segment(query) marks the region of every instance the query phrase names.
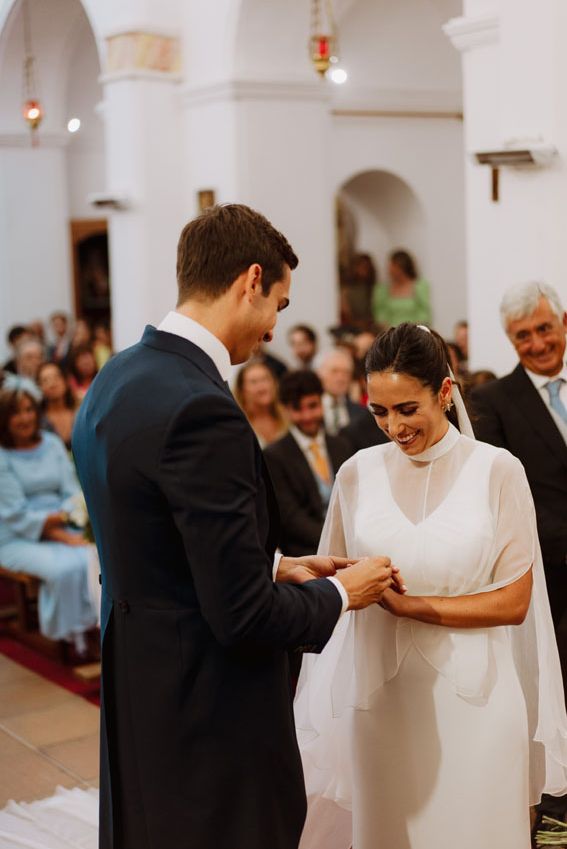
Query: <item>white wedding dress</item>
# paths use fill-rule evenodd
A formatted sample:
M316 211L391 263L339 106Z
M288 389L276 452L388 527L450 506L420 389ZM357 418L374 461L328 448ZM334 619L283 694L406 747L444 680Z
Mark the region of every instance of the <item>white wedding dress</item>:
M517 579L534 565L534 590L529 614L522 626L479 629L451 629L396 617L377 606L343 616L322 655L305 657L295 708L310 810L300 849L470 849L530 849L529 807L543 791L561 793L566 790L567 730L560 671L539 552L533 504L522 464L506 451L467 438L451 426L444 438L417 458L408 458L394 443L361 451L343 466L337 478L319 551L352 557L385 554L399 567L411 595L458 596L493 591Z

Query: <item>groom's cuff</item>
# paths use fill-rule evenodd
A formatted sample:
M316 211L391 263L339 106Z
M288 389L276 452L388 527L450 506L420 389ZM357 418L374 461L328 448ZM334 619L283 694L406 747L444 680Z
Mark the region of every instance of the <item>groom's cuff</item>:
M335 577L329 577L326 579L333 583L341 597L342 605L341 615L347 611L349 606L349 601L347 592L341 582ZM276 552L274 556L272 576L274 583L276 580L277 574L280 563L283 556L282 552Z
M341 597L342 603L341 617L348 609L349 605L349 600L348 595L344 587L340 581L335 577L328 577L327 580L333 583Z
M272 576L274 583L276 580L276 578L281 559L282 559L283 555L281 552L277 552L274 554L273 567Z

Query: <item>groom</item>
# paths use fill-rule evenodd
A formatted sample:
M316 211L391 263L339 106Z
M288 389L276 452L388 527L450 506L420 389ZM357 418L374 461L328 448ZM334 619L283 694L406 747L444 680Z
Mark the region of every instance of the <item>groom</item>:
M343 610L374 604L394 579L387 558L365 559L332 575L347 562L334 558L273 558L278 531L275 499L256 438L226 384L232 364L244 362L264 341L270 341L278 312L289 304L290 275L298 260L284 237L261 215L242 205L213 208L185 226L179 241L177 269L179 296L177 310L168 314L158 329L147 327L140 343L113 358L97 378L79 412L72 444L98 545L102 569L102 676L100 849L296 849L305 817L305 794L292 712L287 650L321 651Z

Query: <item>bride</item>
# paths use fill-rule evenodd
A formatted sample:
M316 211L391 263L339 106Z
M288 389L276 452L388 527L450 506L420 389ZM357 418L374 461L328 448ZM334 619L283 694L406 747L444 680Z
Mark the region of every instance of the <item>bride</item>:
M370 409L392 442L358 452L339 471L319 550L358 558L381 551L399 567L409 591L404 596L387 590L380 607L344 614L322 655L305 658L295 709L309 803L309 814L301 845L304 849L455 849L530 849L529 805L538 802L542 792L564 794L567 789L567 728L559 663L545 586L532 499L521 463L508 452L474 440L461 397L450 376L446 346L439 334L408 322L379 336L366 358ZM460 431L450 422L456 402Z

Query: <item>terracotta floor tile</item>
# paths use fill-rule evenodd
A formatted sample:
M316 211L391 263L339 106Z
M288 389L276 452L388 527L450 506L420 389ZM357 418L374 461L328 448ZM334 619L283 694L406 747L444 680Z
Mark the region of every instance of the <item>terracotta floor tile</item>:
M0 762L3 766L0 770L0 809L11 799L18 801L30 801L53 795L57 786L72 787L77 785L78 781L46 760L41 754L30 749L0 730Z
M0 686L8 682L13 682L21 680L30 680L36 677L35 673L8 658L3 655L0 655Z
M76 774L86 781L92 781L98 779L99 765L99 735L96 733L79 739L43 747L39 750Z
M47 709L67 703L72 703L75 697L72 693L32 673L32 677L22 677L16 674L13 679L9 678L0 684L0 722L12 717L19 717L27 713Z
M6 728L33 745L42 747L75 740L98 733L99 724L99 709L78 696L71 696L70 700L65 700L46 709L27 712L19 716L13 716L3 719L2 723Z

